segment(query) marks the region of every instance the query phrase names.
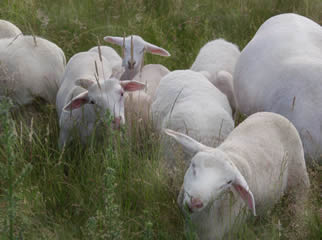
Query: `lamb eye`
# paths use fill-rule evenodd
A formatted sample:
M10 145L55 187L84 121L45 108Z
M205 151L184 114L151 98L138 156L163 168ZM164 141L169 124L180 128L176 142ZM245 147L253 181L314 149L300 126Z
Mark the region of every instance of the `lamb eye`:
M227 184L231 184L232 182L232 180L231 180L227 182Z
M95 104L95 102L96 101L92 100L88 103L93 104Z
M124 94L124 92L121 92L121 96L125 95Z

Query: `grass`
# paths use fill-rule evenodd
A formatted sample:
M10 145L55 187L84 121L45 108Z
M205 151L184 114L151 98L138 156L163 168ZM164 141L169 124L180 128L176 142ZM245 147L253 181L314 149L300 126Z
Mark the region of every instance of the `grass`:
M193 234L184 232L184 219L176 204L176 199L182 179L181 175L170 182L160 160L158 135L150 127L132 131L124 128L121 135L115 135L98 140L93 136L86 148L77 142L60 152L57 145L59 130L55 107L38 100L31 106L26 106L9 114L7 103L1 103L0 146L0 239L193 239ZM106 35L138 34L148 41L167 49L171 54L170 59L146 54L145 63L161 63L171 70L189 68L201 47L209 40L222 37L237 44L242 49L252 37L260 25L269 17L284 12L295 12L309 17L322 25L322 2L318 0L229 0L225 1L211 0L140 0L136 1L114 0L107 1L81 0L2 0L0 4L0 17L14 23L26 34L34 34L53 41L63 49L68 60L75 53L87 50L97 44L97 38L101 39ZM311 166L310 171L311 188L309 202L304 216L300 219L294 218L293 209L286 198L265 216L253 218L239 232L238 239L322 239L322 200L321 191L322 178L320 166ZM115 47L120 54L120 48Z

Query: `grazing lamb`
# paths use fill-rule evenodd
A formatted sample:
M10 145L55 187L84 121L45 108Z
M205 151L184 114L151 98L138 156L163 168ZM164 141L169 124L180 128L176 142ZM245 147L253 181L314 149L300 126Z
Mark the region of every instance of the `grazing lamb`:
M63 77L62 84L58 92L57 97L56 105L59 118L60 131L59 142L60 149L70 140L71 131L75 126L83 142L86 142L87 138L92 132L97 121L107 110L113 117L113 127L117 128L125 122L124 111L124 92L130 91L134 91L145 88L145 84L134 81L120 81L114 78L110 78L112 71L111 67L103 55L100 59L99 53L93 52L82 52L73 56L67 64L65 73Z
M106 36L104 39L107 42L113 43L123 47L123 61L122 65L125 69L125 73L121 76L121 80L128 79L133 79L134 77L140 70L143 66L144 55L145 51L150 53L155 54L162 56L170 56L170 53L164 49L152 44L147 42L137 35L132 35L134 36L129 36L125 38L121 37Z
M191 164L185 175L183 186L178 198L178 203L184 211L189 210L191 222L194 226L200 240L222 239L225 235L232 234L245 219L249 212L243 210L246 205L254 215L260 215L270 208L287 192L295 194L295 200L301 201L309 187L309 182L301 140L295 127L284 117L276 113L261 112L253 115L248 118L232 131L223 143L216 148L208 147L185 135L168 129L166 133L178 142L192 155Z
M19 35L22 35L22 33L19 28L10 22L9 22L5 20L1 20L0 18L0 39L5 38L13 38Z
M286 117L292 122L299 132L304 146L305 155L307 159L319 159L321 164L322 144L322 113L320 110L322 107L322 27L318 24L307 18L296 14L282 14L273 17L264 22L258 30L253 38L244 49L236 65L234 77L234 86L235 94L239 111L248 115L260 111L266 111L278 113Z
M168 128L185 133L192 137L210 146L216 146L233 130L234 126L231 110L226 96L219 91L216 87L209 82L209 80L200 73L189 70L178 70L170 73L161 79L159 86L156 91L155 98L151 106L151 114L153 123L158 131L164 128ZM164 152L167 154L166 158L171 161L173 158L174 154L168 154L168 150ZM169 162L170 166L173 163ZM166 142L164 145L167 146Z
M16 38L6 38L0 39L0 95L6 95L11 97L17 103L21 105L28 104L32 102L35 96L40 97L51 103L55 103L56 99L56 95L65 69L66 61L64 53L57 45L45 39L39 37L22 35Z
M100 46L102 56L106 57L105 58L109 63L112 68L112 76L117 77L115 78L120 78L124 71L124 69L122 66L122 59L114 49L110 47L106 46ZM88 51L91 52L95 52L99 53L98 46L95 46Z
M209 42L202 47L190 69L194 71L205 72L209 74L208 79L221 91L226 95L233 109L235 109L235 100L233 92L233 80L232 76L234 72L235 66L240 54L239 48L234 44L230 43L223 39L217 39Z

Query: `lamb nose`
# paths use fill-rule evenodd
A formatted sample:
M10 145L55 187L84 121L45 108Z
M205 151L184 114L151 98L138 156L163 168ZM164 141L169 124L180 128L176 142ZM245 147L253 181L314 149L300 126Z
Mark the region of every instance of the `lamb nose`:
M119 117L115 117L113 121L112 121L114 125L115 128L118 129L120 128L120 124L121 124L122 117L121 116Z
M132 61L128 61L128 65L129 69L134 69L134 67L136 63L136 61L130 62Z
M203 207L203 204L201 200L197 198L191 198L191 203L190 208L193 209L199 209Z

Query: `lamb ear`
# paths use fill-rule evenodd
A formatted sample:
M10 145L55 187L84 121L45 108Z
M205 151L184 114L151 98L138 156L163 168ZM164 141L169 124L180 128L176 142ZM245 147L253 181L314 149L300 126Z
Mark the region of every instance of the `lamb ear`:
M194 155L198 152L203 151L210 149L210 148L202 144L190 137L184 134L174 131L170 129L164 129L164 132L168 135L172 137L185 148L186 151L193 156Z
M122 37L106 36L104 37L104 41L111 43L116 44L120 46L124 45L123 44L123 39Z
M75 81L75 85L81 86L82 88L87 89L93 84L96 83L92 80L88 79L78 79Z
M256 216L255 201L252 193L246 181L239 171L236 168L236 175L235 179L232 184L232 185L234 188L238 193L252 212L254 216Z
M171 56L169 52L166 50L162 48L147 42L145 42L145 48L147 52L157 55L164 56Z
M72 99L69 103L65 105L64 110L65 111L71 111L78 108L82 107L83 105L88 103L89 101L88 95L88 91L84 91L86 92L81 93L77 96Z
M130 92L144 89L146 85L143 83L137 81L131 80L123 80L119 82L121 83L120 84L125 91L130 91Z
M220 91L226 95L228 99L233 110L236 109L236 101L234 93L233 84L233 76L228 72L223 70L218 72L214 83L213 83Z

